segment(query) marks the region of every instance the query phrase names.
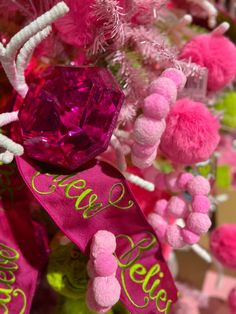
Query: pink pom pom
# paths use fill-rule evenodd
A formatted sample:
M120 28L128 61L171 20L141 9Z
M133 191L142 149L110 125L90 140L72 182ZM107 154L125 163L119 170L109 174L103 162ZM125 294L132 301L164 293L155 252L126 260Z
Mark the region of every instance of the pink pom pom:
M232 289L229 295L228 300L229 307L232 313L233 314L235 314L236 312L236 287Z
M193 245L197 243L198 241L199 243L200 237L200 236L192 232L186 228L183 228L185 229L181 229L183 230L181 231L184 242L189 245Z
M168 244L172 247L176 249L179 249L183 247L185 243L184 243L181 232L181 228L177 225L172 225L167 228L166 236Z
M197 36L190 41L183 49L180 56L183 59L191 60L193 62L207 68L209 72L208 85L208 90L213 91L217 91L226 86L235 79L236 71L236 49L234 44L230 40L223 36L214 36L210 35L203 35Z
M185 218L188 212L188 210L187 206L185 202L182 198L177 196L173 196L169 201L168 208L168 214L170 217L177 218Z
M236 224L226 224L220 226L212 232L210 239L210 247L213 254L215 258L225 266L234 269L236 269L236 240L235 242L236 236Z
M220 138L218 132L219 128L219 124L217 120L203 104L186 99L181 99L173 106L167 118L167 125L164 133L161 139L161 143L160 147L163 153L174 162L182 164L191 164L207 160L217 147Z
M201 213L206 214L208 213L211 206L211 203L208 197L201 195L196 195L193 200L192 204L192 208L194 212L198 212Z
M94 270L96 274L96 276L103 277L105 277L113 275L116 273L118 266L116 259L113 255L107 254L101 254L97 256L97 257L94 261Z
M115 252L116 248L116 239L113 233L103 230L99 230L94 236L91 245L91 255L95 258L100 254L105 253L109 254L113 254Z
M166 120L157 121L150 118L145 117L144 115L140 115L135 122L133 135L136 142L142 145L146 145L151 146L157 144L164 131L166 126L165 121Z
M177 88L175 84L171 79L164 77L159 77L159 78L153 81L150 86L150 94L154 94L153 93L161 95L166 98L169 103L172 104L176 101L177 95Z
M200 195L208 195L211 189L210 184L208 180L201 176L197 176L192 179L192 180L188 182L187 186L187 190L188 192L191 196Z
M165 179L167 187L171 192L176 193L174 192L178 192L180 191L177 184L177 180L179 175L180 174L176 172L172 172L167 175L166 175Z
M121 290L120 284L119 283L115 276L112 276L108 277L95 277L92 283L92 288L94 296L95 301L99 306L104 307L110 307L114 305L119 301Z
M188 229L194 233L199 235L203 234L207 232L211 226L211 221L208 215L199 213L191 213L188 217L186 224L187 228Z
M178 188L182 190L183 191L185 191L187 187L188 182L194 177L191 173L183 173L178 177L177 184Z
M136 157L145 159L146 158L153 154L153 153L157 151L157 147L159 143L158 141L158 143L152 146L141 145L137 143L134 143L132 147L132 152Z
M168 201L164 199L157 201L154 208L154 212L163 217L165 217L167 213L167 211Z
M160 120L166 117L169 111L169 103L166 98L161 95L157 94L151 94L151 95L146 98L145 97L143 108L144 115L157 120Z
M155 213L150 213L148 217L148 221L155 231L160 239L162 239L165 235L167 228L168 225L165 219L162 218L162 217Z
M93 289L92 284L93 281L91 280L88 285L86 296L86 301L88 308L92 311L94 311L100 314L108 312L111 308L112 307L102 307L97 304L94 297L94 293Z
M177 69L173 68L169 68L164 71L161 76L164 77L171 79L175 84L178 90L181 91L184 87L186 83L187 79L184 73L181 71Z
M155 150L149 157L145 158L141 158L137 157L134 153L131 155L132 163L137 167L141 169L144 169L150 167L153 163L156 158L157 152L157 150Z

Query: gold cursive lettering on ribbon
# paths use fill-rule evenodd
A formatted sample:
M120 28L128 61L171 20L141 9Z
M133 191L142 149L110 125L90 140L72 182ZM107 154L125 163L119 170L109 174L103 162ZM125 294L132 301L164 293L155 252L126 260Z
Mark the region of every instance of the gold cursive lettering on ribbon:
M132 200L128 200L127 206L122 206L121 203L125 198L126 190L124 184L120 182L113 184L109 191L108 198L108 204L103 206L103 203L98 201L98 195L94 193L93 189L88 187L86 180L82 179L75 178L76 175L74 174L67 176L45 174L52 178L52 182L48 187L46 191L40 191L37 185L37 180L41 174L38 170L32 177L32 181L31 184L34 191L41 195L48 195L52 194L56 192L57 188L64 188L64 194L67 199L75 199L74 209L78 211L83 211L83 219L89 219L95 216L101 212L111 207L122 210L127 210L133 207L134 203Z
M169 313L170 307L173 302L168 296L167 291L159 288L160 285L165 276L161 270L161 266L158 264L154 264L149 270L143 265L139 261L143 253L152 249L156 245L157 241L155 236L150 232L146 232L146 236L145 236L135 244L133 240L130 236L122 234L117 236L117 239L124 240L128 241L129 248L119 256L116 255L118 262L118 264L121 269L121 280L123 288L127 297L132 304L137 308L146 308L149 306L150 302L154 301L158 311L165 314ZM127 283L128 279L129 280L140 286L144 294L143 304L137 304L131 294L133 293L133 289L129 291Z
M3 314L10 314L8 308L8 304L16 297L21 296L23 300L23 304L22 308L18 314L24 314L27 304L27 299L24 291L18 288L16 289L13 288L13 285L16 281L16 277L14 273L18 270L18 266L16 262L20 257L19 253L14 249L9 247L4 244L0 243L0 285L1 283L0 292L0 306L3 310Z

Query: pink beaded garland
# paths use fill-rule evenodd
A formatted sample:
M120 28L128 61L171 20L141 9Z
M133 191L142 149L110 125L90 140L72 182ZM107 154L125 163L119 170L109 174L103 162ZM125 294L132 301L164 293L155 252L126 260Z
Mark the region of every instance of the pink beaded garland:
M156 157L157 152L160 142L160 140L165 130L166 126L165 119L169 112L171 104L175 102L177 97L177 91L180 91L184 86L186 82L186 76L179 70L170 68L163 72L163 75L151 83L149 90L149 95L144 100L143 107L143 115L139 116L134 125L134 143L131 154L132 163L139 168L143 169L151 166ZM155 147L155 154L152 150L151 147Z
M121 288L119 282L115 277L118 266L117 260L114 255L116 247L116 239L114 235L110 232L104 230L100 230L93 237L91 246L90 251L90 259L87 266L88 273L91 278L88 287L86 297L87 304L90 309L99 313L104 313L108 311L111 307L119 301L120 296L121 292Z
M172 196L168 201L164 199L157 201L153 212L148 215L148 220L161 240L168 243L172 247L178 249L186 245L192 245L198 242L200 238L200 236L208 231L211 225L211 220L207 214L211 204L209 198L206 196L210 190L209 182L204 178L200 176L195 177L189 173L182 173L174 172L166 175L160 174L157 175L158 178L164 176L163 180L165 189L169 189L173 193L180 192L181 194L176 196ZM173 219L182 219L184 223L184 227L180 227L177 223L173 223ZM185 200L186 189L190 194L191 198ZM201 182L201 188L198 187Z

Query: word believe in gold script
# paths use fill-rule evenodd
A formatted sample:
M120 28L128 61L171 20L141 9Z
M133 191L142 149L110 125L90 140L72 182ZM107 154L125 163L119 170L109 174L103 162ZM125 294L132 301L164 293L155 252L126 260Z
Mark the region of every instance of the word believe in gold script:
M155 264L149 269L142 265L139 261L143 253L153 248L157 243L156 237L151 233L147 231L147 235L136 244L134 242L130 236L126 235L118 235L116 240L127 241L129 244L129 249L120 256L116 256L118 261L119 266L122 270L121 273L121 277L122 285L126 295L131 303L137 308L143 309L147 308L152 301L155 302L155 305L158 311L165 314L169 313L170 308L173 301L169 298L166 289L160 289L159 286L165 275L161 270L160 264ZM135 301L136 291L135 289L128 289L127 280L131 280L134 284L138 284L141 288L145 295L142 304L136 304L139 302Z
M18 314L24 314L26 309L27 301L25 293L21 289L17 288L13 288L13 284L15 284L16 280L15 272L18 270L17 260L20 258L19 253L15 250L1 243L0 244L0 306L3 310L3 314L11 314L8 309L8 305L14 300L12 299L21 296L22 298L22 302L23 304Z
M65 176L61 175L43 174L44 176L51 177L51 184L48 186L46 191L40 191L38 181L42 174L39 172L37 172L33 175L31 184L34 191L41 195L48 195L52 194L56 192L57 188L64 188L64 194L67 199L74 199L75 201L74 207L78 211L83 211L83 219L89 219L93 217L103 211L111 207L113 207L122 210L127 210L131 208L134 204L133 200L129 200L127 206L121 206L120 204L124 199L126 191L124 184L120 182L113 184L109 191L108 196L108 204L103 206L103 203L98 200L98 195L94 193L93 189L88 186L86 180L77 178L75 174Z

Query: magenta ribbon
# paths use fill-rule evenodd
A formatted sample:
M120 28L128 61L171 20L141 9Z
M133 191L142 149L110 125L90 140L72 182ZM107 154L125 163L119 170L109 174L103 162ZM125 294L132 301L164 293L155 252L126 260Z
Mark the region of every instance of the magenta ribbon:
M45 259L42 255L41 249L47 249L44 245L39 245L40 240L45 239L45 233L43 228L34 222L33 227L34 233L29 225L25 228L16 237L16 230L21 230L18 228L13 230L11 223L21 225L21 218L16 213L14 216L12 211L10 215L10 221L6 211L5 213L2 208L0 211L0 313L9 314L19 313L22 314L26 314L30 313L31 304L35 291L37 285L37 281L39 273L45 265ZM31 250L31 245L33 245L35 251ZM27 256L23 252L28 249ZM15 222L13 217L18 218Z
M130 190L124 177L113 167L105 162L99 161L89 164L76 173L50 173L46 173L31 161L17 157L18 167L23 178L36 199L42 205L58 226L85 254L89 254L90 241L95 233L99 230L106 230L115 234L117 238L117 247L116 254L119 265L117 276L122 288L121 300L132 314L139 313L151 314L158 313L168 313L172 304L177 300L177 291L167 265L162 255L160 244L153 229L147 222L140 208Z

